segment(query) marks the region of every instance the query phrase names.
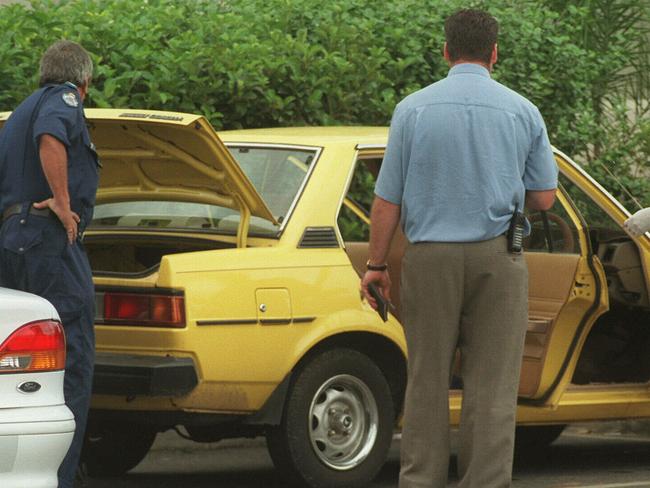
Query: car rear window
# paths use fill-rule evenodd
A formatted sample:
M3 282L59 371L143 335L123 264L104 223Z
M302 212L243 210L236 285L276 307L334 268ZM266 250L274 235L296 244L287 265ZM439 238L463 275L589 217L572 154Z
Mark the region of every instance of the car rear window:
M272 237L278 235L281 223L285 220L296 202L317 153L316 150L276 147L229 146L230 151L265 202L278 222L278 226L262 218L252 216L250 222L249 234ZM235 209L200 203L169 201L134 200L124 202L97 204L91 225L95 229L161 229L198 232L236 233L240 219L239 212Z
M228 147L234 157L253 184L273 214L280 222L287 217L306 179L311 165L314 160L316 152L312 150L278 147L237 146L229 145Z
M233 234L237 231L239 220L239 212L229 208L206 204L171 201L153 201L147 200L100 204L96 206L91 226L93 230L120 229L148 229L153 230L160 229L184 231L200 231ZM252 235L276 235L279 227L264 219L257 217L251 217L249 232Z

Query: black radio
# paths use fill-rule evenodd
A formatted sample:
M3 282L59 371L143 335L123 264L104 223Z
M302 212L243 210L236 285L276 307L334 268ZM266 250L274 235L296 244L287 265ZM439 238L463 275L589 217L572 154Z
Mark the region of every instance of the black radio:
M526 219L523 213L518 211L518 207L516 207L511 220L507 235L508 245L508 251L512 253L521 253L523 250L523 241Z

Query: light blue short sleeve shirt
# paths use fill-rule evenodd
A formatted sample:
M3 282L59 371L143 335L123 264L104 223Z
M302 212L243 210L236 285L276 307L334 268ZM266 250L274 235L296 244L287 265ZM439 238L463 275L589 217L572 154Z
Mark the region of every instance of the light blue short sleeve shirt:
M506 232L515 207L523 211L526 190L551 190L557 187L558 168L554 158L544 122L538 109L524 97L491 79L489 71L480 65L468 63L454 66L446 78L407 97L397 105L392 118L388 143L374 193L384 200L401 206L401 223L409 242L470 242L490 239Z

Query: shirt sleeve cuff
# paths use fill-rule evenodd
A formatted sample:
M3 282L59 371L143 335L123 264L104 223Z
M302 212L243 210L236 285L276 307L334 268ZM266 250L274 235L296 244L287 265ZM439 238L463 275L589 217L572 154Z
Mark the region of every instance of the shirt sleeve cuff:
M40 137L45 134L50 135L58 140L68 148L70 147L70 143L66 129L62 124L48 124L48 126L41 126L37 120L34 124L33 129L33 137L34 143L38 146L40 141Z
M525 184L525 191L543 191L556 190L558 186L558 181L549 181L547 182L531 184Z
M401 205L401 195L395 195L387 194L380 190L376 189L375 190L375 195L380 198L384 200L396 205Z
M45 131L41 133L35 133L34 136L34 142L38 148L39 145L40 147L40 137L45 134L49 135L53 137L63 144L67 148L71 147L70 146L70 145L66 138L60 134L54 133L51 131Z

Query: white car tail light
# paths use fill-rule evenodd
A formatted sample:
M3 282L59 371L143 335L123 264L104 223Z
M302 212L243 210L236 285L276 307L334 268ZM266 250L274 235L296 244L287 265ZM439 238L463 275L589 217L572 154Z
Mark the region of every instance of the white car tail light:
M60 323L52 320L31 322L14 331L0 346L0 373L18 373L63 370L65 366L65 338L63 329Z

